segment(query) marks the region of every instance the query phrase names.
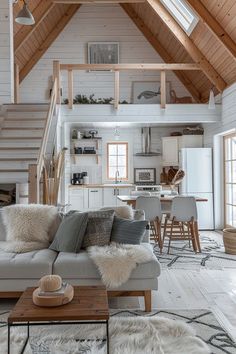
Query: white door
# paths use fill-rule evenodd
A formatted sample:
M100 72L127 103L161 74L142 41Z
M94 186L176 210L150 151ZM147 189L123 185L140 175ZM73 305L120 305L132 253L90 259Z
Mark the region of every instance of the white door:
M103 205L103 199L102 192L102 188L89 188L88 193L88 201L89 199L88 205L89 209L97 209L102 207Z
M165 137L163 138L162 139L162 152L163 166L177 166L179 162L178 159L179 146L178 137Z
M103 203L104 207L115 207L117 204L117 198L115 192L115 190L116 189L108 187L110 188L103 188Z
M185 158L186 162L185 166L186 170L185 169L186 175L185 177L186 181L187 193L212 193L212 150L207 148L200 149L196 148L191 149L186 149L186 154Z

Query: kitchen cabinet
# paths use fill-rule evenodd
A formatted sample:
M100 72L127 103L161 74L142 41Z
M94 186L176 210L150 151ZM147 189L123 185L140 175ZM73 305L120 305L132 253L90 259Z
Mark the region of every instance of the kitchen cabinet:
M124 204L124 203L118 200L117 196L120 195L130 195L131 190L134 188L130 187L125 188L123 187L118 188L120 187L113 188L108 187L104 188L103 189L103 193L104 207L110 207L123 206Z
M89 188L88 191L88 208L91 209L98 209L102 207L103 205L103 197L102 188Z
M185 148L199 148L203 146L203 135L182 135L184 136L179 136L163 137L162 140L162 165L165 166L178 166L179 164L179 153L180 149Z
M69 210L79 210L81 211L85 209L86 207L85 203L83 202L85 201L84 194L84 189L82 188L77 188L75 189L70 189L69 194L69 201L70 207L69 205Z

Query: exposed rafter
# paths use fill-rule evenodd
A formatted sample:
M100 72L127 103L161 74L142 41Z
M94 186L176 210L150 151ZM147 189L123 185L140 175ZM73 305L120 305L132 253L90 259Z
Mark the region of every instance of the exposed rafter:
M137 14L134 10L131 5L127 4L120 4L120 5L127 14L136 25L138 28L143 34L148 41L162 58L166 63L171 63L175 62L174 58L169 54L154 35L143 21ZM196 102L200 102L201 100L201 96L199 92L197 90L192 83L184 73L179 71L174 71L175 74L178 78L191 94L196 101Z
M222 92L226 88L227 84L220 75L209 62L203 54L188 36L172 16L161 3L160 0L146 0L152 8L164 23L183 46L188 53L195 62L199 64L201 68L204 73L208 78L215 86L218 90Z
M125 3L138 3L147 1L145 0L52 0L55 2L53 3L68 4L104 4L108 4Z
M24 67L21 69L20 74L20 82L25 78L30 71L39 60L46 51L51 45L64 28L74 15L80 7L80 5L70 5L67 10L62 16L53 29L48 35L45 41L37 49L34 54Z
M201 0L195 1L197 0L187 0L189 4L197 14L208 27L212 32L220 41L223 44L225 48L234 58L236 61L236 44L221 25L211 14L201 1Z
M22 25L21 29L15 34L14 39L14 46L15 54L17 53L27 40L36 30L41 23L52 9L56 5L50 0L42 0L33 12L33 15L35 19L35 25L31 26L26 26Z

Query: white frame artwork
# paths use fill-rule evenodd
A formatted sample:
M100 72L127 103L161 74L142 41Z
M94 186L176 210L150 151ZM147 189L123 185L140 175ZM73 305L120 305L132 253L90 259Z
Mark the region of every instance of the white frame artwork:
M118 64L119 62L119 42L88 42L88 63L91 64Z
M160 90L161 85L160 81L135 81L133 82L132 83L132 100L131 100L133 104L159 104L161 103L161 99ZM171 82L167 80L166 85L166 103L170 103L171 101L170 94L171 86ZM146 98L143 94L139 99L138 97L144 92L146 92ZM152 96L152 93L156 93L157 94Z

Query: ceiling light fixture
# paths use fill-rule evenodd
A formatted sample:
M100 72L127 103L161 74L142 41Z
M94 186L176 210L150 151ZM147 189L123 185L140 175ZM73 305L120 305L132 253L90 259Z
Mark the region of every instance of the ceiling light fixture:
M210 91L209 98L208 109L214 110L216 107L215 102L215 98L213 89L212 87Z
M24 3L23 8L20 10L15 19L15 22L22 25L33 25L35 24L35 20L32 14L29 9L27 4L25 0L23 1Z

